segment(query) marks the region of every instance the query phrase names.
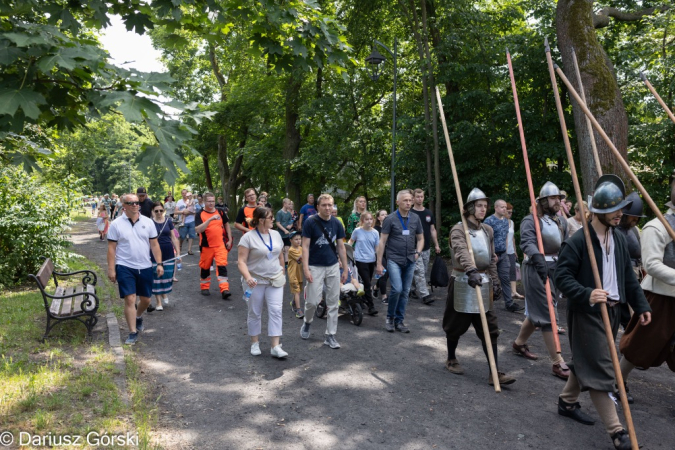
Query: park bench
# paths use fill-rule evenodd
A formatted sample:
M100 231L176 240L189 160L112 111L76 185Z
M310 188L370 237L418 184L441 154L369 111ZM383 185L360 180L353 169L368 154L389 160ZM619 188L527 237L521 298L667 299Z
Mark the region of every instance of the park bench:
M97 275L92 271L84 270L68 273L55 272L53 261L49 258L41 257L44 261L36 276L31 273L28 277L36 282L42 294L47 315L46 331L43 337L43 342L47 338L50 332L56 324L69 320L75 320L85 324L90 338L92 331L98 320L96 315L99 307L99 300L96 294ZM60 286L58 279L70 278L79 274L84 274L80 284L76 286ZM53 293L47 292L46 288L52 277L56 288Z

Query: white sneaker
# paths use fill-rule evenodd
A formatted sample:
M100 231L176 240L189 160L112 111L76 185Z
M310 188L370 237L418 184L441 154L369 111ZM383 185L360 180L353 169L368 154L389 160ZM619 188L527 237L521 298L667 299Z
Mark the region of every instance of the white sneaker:
M158 306L157 306L155 310L158 311L163 311L163 307L164 306L160 305Z
M251 355L256 356L257 356L261 355L261 351L259 346L259 342L256 342L251 345Z
M169 298L167 297L163 299L162 300L163 306L168 306L169 304Z
M271 349L271 354L272 356L280 359L285 358L288 356L288 352L283 351L281 343Z

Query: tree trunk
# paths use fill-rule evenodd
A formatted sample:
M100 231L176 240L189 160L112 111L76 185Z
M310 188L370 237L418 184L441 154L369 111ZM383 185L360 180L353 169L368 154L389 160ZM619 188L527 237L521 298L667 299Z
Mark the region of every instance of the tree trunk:
M297 123L299 116L300 91L303 81L300 72L294 71L289 76L286 87L285 110L285 119L286 125L285 142L283 155L286 162L285 181L286 195L297 205L302 205L299 179L300 175L297 171L292 168L292 161L299 155L299 151L301 140L301 135Z
M213 192L213 185L212 178L210 172L208 156L207 155L203 155L202 157L205 175L205 177L207 188L210 192Z
M564 65L564 73L578 92L572 57L572 47L576 51L582 80L585 90L588 107L623 157L627 160L628 120L612 64L598 40L593 22L593 0L559 0L557 6L557 31L558 45ZM595 133L594 137L589 136L584 113L572 98L574 125L578 143L583 186L585 194L591 194L598 177L595 165L590 139L595 138L603 172L616 174L627 182L627 177L606 143Z

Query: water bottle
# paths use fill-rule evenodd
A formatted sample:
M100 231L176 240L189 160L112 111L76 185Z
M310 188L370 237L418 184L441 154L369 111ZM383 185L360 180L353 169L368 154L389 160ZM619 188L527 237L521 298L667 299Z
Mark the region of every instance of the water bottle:
M179 260L176 265L177 271L181 271L182 269L182 262Z
M375 274L373 279L375 280L379 280L380 278L386 274L387 270L385 269L383 269L383 271L382 275L378 275L377 273Z
M247 286L247 288L244 293L243 298L247 305L250 299L252 294L253 288L249 286ZM254 279L254 281L255 281L257 282L258 281Z

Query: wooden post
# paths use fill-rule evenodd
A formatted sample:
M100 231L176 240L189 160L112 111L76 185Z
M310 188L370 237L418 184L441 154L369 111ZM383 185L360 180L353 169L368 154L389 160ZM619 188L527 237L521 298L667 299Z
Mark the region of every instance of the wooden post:
M543 255L545 254L541 232L537 207L535 197L535 193L531 175L528 155L525 141L524 130L521 117L517 92L510 53L507 48L506 53L516 113L518 124L526 174L530 196L533 220L536 234L538 250ZM544 284L554 340L557 352L561 353L555 310L549 279L547 278Z
M638 444L621 372L613 334L606 303L599 303L608 346L620 394L621 401L633 450L639 450ZM572 152L559 93L549 46L547 38L545 42L547 60L557 109L574 188L577 198L581 200L581 191ZM584 225L583 230L595 283L597 289L602 289L602 282L599 272L588 225ZM565 77L564 81L567 87L573 92L580 107L587 111L585 104L573 89ZM586 212L583 204L580 200L579 205L582 213L582 217L586 217ZM564 78L564 74L558 69L558 74ZM625 163L622 158L618 155L619 160ZM612 146L611 141L607 138L608 143Z
M448 131L443 110L442 101L437 85L435 89L436 93L438 107L443 128L454 181L461 217L466 239L467 246L471 259L475 267L475 261L468 227L466 219L462 213L464 208L464 204L459 183L453 154ZM480 316L487 350L488 360L495 391L499 393L501 389L490 336L480 286L477 286L476 291Z

